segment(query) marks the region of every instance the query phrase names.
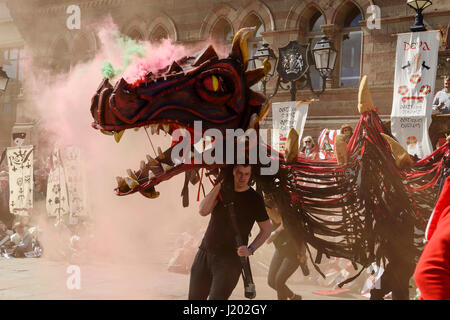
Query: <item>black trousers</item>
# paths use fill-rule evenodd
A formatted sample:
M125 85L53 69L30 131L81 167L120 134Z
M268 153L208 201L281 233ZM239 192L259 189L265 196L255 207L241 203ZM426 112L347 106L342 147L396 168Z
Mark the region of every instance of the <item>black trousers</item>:
M188 300L206 300L209 295L209 300L228 300L237 284L241 273L241 263L239 257L235 254L231 253L227 254L217 254L208 252L202 249L199 249L193 263L191 269L189 291Z
M370 300L382 300L385 295L392 291L392 300L409 300L409 280L413 274L414 270L414 265L400 264L389 262L387 266L380 279L380 288L375 288L370 291Z
M300 264L299 260L294 252L285 249L279 250L281 249L276 248L275 252L270 264L268 276L268 282L269 286L277 291L277 295L279 300L287 300L288 297L292 297L294 293L287 287L286 282L292 274L296 271Z

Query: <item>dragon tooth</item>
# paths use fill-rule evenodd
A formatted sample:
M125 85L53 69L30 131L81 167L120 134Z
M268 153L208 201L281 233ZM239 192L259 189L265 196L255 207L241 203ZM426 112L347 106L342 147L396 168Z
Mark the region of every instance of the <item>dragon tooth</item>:
M148 177L149 181L156 177L156 176L151 169L150 171L149 169Z
M139 131L140 127L136 127L135 126L134 131Z
M168 124L163 124L162 127L164 131L164 132L169 133L170 127L170 125Z
M145 162L146 161L141 160L140 165L140 170L143 171L144 170L146 165Z
M101 129L100 131L102 131L100 132L106 135L113 135L114 133L115 132L111 131Z
M118 132L116 131L114 131L114 138L117 143L119 143L125 131L126 130L122 130Z
M173 167L164 163L161 163L162 169L163 167L164 172L166 172L173 168Z
M137 188L135 187L139 186L139 184L136 180L130 177L125 177L125 181L129 188L132 189Z
M128 176L135 180L138 180L137 176L135 174L131 169L127 169L127 172Z
M158 149L158 156L160 159L164 159L165 156L164 153L163 153L161 148L159 146Z
M155 159L150 156L151 155L146 155L146 157L150 166L154 166L159 165L159 162Z
M151 131L152 136L153 134L157 133L158 124L157 126L157 124L154 124L150 125Z
M120 177L121 176L116 176L117 186L120 192L126 192L130 189L129 188L124 178Z

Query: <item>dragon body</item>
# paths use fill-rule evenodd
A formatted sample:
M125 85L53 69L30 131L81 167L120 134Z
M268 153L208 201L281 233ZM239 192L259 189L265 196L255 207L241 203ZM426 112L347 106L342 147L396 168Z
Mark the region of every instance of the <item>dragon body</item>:
M254 147L263 148L279 161L279 170L274 174L256 176L257 190L262 191L269 203L278 207L286 228L299 244L305 242L316 249L315 263L319 263L322 255L346 258L363 267L385 258L390 247L394 246L412 261L418 257L422 244L420 240L439 193L440 184L448 168L449 146L448 142L425 159L414 161L405 153L399 152L398 145L386 132L371 101L366 82L361 84L359 107L361 118L349 142L342 145L341 152L345 156L337 160L313 161L297 158L297 148L291 146L285 154L278 154L259 139ZM124 130L144 126L154 133L165 132L170 134L181 128L195 134L194 121L202 121L202 134L209 129L216 129L223 133L228 129L258 129L258 123L267 114L268 104L264 97L250 88L265 76L271 67L266 61L261 68L248 70L248 57L246 39L254 32L254 28L244 28L235 35L230 55L220 60L211 45L198 55L177 60L156 74L149 73L143 81L131 84L122 79L112 86L107 79L103 81L92 99L91 112L94 119L92 126L106 134L113 135L118 142ZM199 179L198 171L203 167L207 175L216 173L228 163L195 163L193 158L174 162L170 152L182 139L176 137L171 147L154 158L147 156L138 170L129 170L127 177L117 177L118 186L115 190L118 195L126 195L138 192L150 198L159 196L154 186L180 173L186 173L185 191L189 182L196 183ZM195 141L186 141L192 145Z

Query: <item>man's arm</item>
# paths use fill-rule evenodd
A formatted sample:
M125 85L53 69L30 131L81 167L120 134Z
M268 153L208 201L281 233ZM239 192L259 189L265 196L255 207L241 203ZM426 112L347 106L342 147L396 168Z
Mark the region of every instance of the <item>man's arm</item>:
M221 183L219 182L211 191L202 201L199 208L199 213L201 216L205 216L209 215L217 204L218 200L217 198L220 190L221 188Z
M261 222L257 222L260 229L260 231L254 240L249 247L252 247L254 252L255 251L266 241L266 239L270 236L272 227L271 223L269 219L268 219ZM242 246L238 248L237 253L239 256L248 256L252 254L249 249L245 246Z
M439 110L444 104L440 102L440 93L438 92L435 97L433 103L432 109L435 110Z

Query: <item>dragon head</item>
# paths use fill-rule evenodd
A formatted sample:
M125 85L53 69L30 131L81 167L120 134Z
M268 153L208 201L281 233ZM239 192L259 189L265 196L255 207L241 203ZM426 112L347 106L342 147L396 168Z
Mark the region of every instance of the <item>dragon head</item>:
M150 130L152 134L163 132L171 135L177 129L187 130L192 138L196 134L202 135L207 129L217 129L224 133L228 129L244 129L256 126L259 120L267 111L267 104L264 108L265 96L249 89L270 71L270 65L266 60L262 67L247 71L248 59L247 39L256 31L254 27L240 29L234 38L229 56L224 59L220 59L211 45L197 55L182 58L154 74L149 71L143 80L136 83L128 83L122 78L113 86L108 79L104 79L92 99L91 112L94 119L92 126L107 135L113 135L118 143L126 129L144 127ZM171 157L171 150L184 139L178 137L169 149L163 151L158 147L158 155L155 159L149 156L141 162L139 170L128 170L128 177L117 177L118 186L115 193L122 195L138 192L153 199L159 195L153 186L181 172L188 172L205 165L186 161L174 163ZM202 121L202 132L194 132L194 121ZM213 169L219 165L210 165L208 169ZM193 139L189 143L193 145Z

